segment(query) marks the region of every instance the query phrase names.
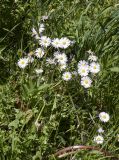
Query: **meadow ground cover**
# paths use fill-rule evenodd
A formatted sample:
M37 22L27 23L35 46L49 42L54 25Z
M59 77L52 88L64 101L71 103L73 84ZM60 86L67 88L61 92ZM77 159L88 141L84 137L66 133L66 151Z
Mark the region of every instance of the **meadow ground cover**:
M0 3L0 19L1 23L0 28L0 160L55 160L59 159L66 160L119 160L119 4L118 0L37 0L27 0L23 1L13 0L3 0Z

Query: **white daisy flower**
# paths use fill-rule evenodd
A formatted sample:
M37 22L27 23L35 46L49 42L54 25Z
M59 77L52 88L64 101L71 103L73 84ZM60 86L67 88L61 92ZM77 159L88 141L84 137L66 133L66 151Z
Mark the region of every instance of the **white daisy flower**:
M92 62L90 65L90 72L93 73L98 73L100 71L100 67L99 63Z
M65 49L69 47L71 43L71 42L68 38L64 37L65 38L61 38L60 41L60 46L58 47Z
M95 53L90 50L92 49L90 49L86 52L89 53L91 55L93 55Z
M49 16L45 15L41 17L43 18L42 19L43 21L48 19L48 17Z
M88 66L84 66L86 67L79 67L78 70L78 74L80 74L80 76L87 76L89 72L89 70Z
M53 58L47 58L46 61L47 64L56 64L55 59Z
M21 58L20 60L19 58L18 65L19 67L23 69L28 65L28 58Z
M81 80L81 85L85 88L87 88L91 87L92 80L87 76L86 77L82 77Z
M51 39L49 37L43 36L40 38L40 45L46 47L50 46L51 42Z
M44 54L44 52L41 48L37 48L39 49L36 49L35 54L36 52L35 56L36 54L37 58L42 58Z
M98 129L98 133L104 133L104 131L101 127Z
M34 29L36 28L32 28L32 37L33 35L36 39L40 39L40 38L36 30Z
M67 66L65 62L64 64L60 64L60 69L62 72L62 70L66 69Z
M90 55L88 59L88 60L93 61L97 61L98 57L93 55Z
M30 56L27 58L29 63L32 63L34 60L34 58Z
M109 114L108 114L105 112L101 112L99 115L100 120L103 122L108 122L110 118Z
M40 24L39 29L39 33L42 33L45 29L44 24Z
M62 77L65 81L69 81L71 78L72 77L70 72L64 72L62 76Z
M82 60L78 62L78 68L83 67L89 67L88 64L89 63L84 60Z
M67 61L67 57L65 53L57 53L57 55L55 55L56 60L57 58L58 63L63 64L65 64Z
M35 28L32 28L32 34L33 36L37 35L37 30L36 32Z
M60 39L56 38L53 40L52 41L52 46L56 48L59 48L60 46Z
M36 74L40 74L43 73L43 69L35 69Z
M40 39L40 37L37 33L37 35L35 35L35 39L38 40Z
M58 52L54 52L54 58L57 59L57 56L61 53L57 51Z
M94 138L94 142L96 142L98 144L102 144L104 142L104 138L100 135L99 135L95 137Z

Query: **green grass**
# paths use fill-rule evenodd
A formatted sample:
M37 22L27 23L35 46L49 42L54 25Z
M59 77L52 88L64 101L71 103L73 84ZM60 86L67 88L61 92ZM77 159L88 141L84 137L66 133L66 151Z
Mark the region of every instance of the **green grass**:
M119 2L116 0L93 0L89 1L79 0L46 0L42 1L31 0L27 1L17 1L16 3L13 1L3 1L0 10L1 14L0 53L0 156L1 160L39 160L49 159L54 160L59 158L52 156L58 150L70 146L76 145L97 146L104 150L108 151L111 155L119 158L119 143L117 139L117 134L119 134L119 50ZM68 56L73 55L74 59L69 67L72 71L76 69L77 62L82 59L87 59L87 52L90 48L98 56L101 67L100 73L94 78L92 87L87 90L81 87L79 79L73 80L70 82L66 82L62 81L61 74L57 68L45 66L45 61L41 63L36 62L23 71L17 67L17 62L24 54L24 52L28 53L35 50L38 46L38 45L31 36L31 30L33 26L38 27L37 24L43 15L47 15L50 17L44 22L46 30L43 33L51 38L60 37L67 37L75 42L75 44L65 51ZM106 157L98 152L92 151L80 151L72 155L65 157L64 160L110 160L115 159L113 158ZM99 126L103 127L105 131L103 134L105 140L102 145L98 145L93 142L94 136L98 135L97 130ZM102 110L110 114L110 121L107 123L103 123L99 121L98 115ZM34 69L38 65L43 67L44 72L42 76L36 76ZM48 56L53 55L54 51L51 47L47 52ZM35 125L36 119L41 124L38 131Z

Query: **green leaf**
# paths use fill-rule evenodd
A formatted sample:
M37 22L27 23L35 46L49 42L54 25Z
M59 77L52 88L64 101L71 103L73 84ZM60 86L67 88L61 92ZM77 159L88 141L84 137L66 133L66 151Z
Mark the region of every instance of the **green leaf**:
M9 125L11 127L17 128L19 124L19 120L15 119L17 120L12 121Z
M110 68L111 71L114 72L119 72L119 67L114 67Z
M51 84L45 84L41 85L38 89L39 91L47 88L51 86Z

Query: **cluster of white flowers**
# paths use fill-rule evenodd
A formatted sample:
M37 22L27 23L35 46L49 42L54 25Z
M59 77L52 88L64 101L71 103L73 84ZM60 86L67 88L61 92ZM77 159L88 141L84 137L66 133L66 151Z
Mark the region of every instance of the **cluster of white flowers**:
M102 127L101 126L98 130L99 135L94 137L94 142L96 142L98 144L102 144L104 141L104 139L102 135L100 134L104 133L104 131ZM99 119L103 122L108 122L110 118L109 114L105 112L101 112L100 114L99 112Z
M55 53L51 56L54 58L48 57L46 57L46 65L54 65L58 64L60 71L64 71L64 73L62 73L62 79L66 81L68 81L72 79L73 77L77 77L77 72L81 77L81 84L84 88L88 88L90 87L92 83L92 79L90 78L89 74L95 74L99 72L100 70L100 66L98 62L97 63L98 58L95 55L91 50L88 51L89 55L88 61L82 60L78 62L78 71L74 71L75 73L75 75L72 71L68 71L68 58L64 50L68 48L70 46L74 44L74 41L69 40L67 37L57 38L52 39L43 34L45 27L43 23L39 23L38 26L37 31L34 27L32 30L32 36L34 36L38 42L39 47L35 50L33 55L30 55L29 61L26 57L20 59L18 62L18 66L21 68L25 68L28 64L29 63L33 62L34 59L33 56L41 60L44 56L48 47L54 47ZM38 74L41 73L38 68L35 72ZM44 21L44 18L42 17L43 18L42 20ZM46 20L48 18L47 16ZM61 52L60 50L61 48Z
M18 66L23 69L30 63L32 63L34 60L34 58L30 56L26 57L25 57L18 60Z
M100 70L100 66L98 62L95 62L99 59L94 55L89 55L89 56L88 60L90 61L88 61L82 60L78 62L78 73L81 77L81 85L85 88L89 88L91 85L92 81L90 77L88 76L91 72L91 74L95 74L99 72ZM92 53L94 52L89 51Z
M92 82L91 75L97 74L100 70L100 64L96 61L98 61L98 57L94 55L96 54L90 50L86 52L90 53L87 61L83 60L80 60L78 63L77 71L68 71L68 58L64 50L66 49L73 44L75 43L67 38L68 37L56 38L52 39L48 37L43 35L43 31L45 30L45 27L43 23L37 25L40 27L36 30L35 28L32 28L32 34L38 42L38 47L34 52L30 52L26 58L26 56L22 58L19 59L17 65L22 69L23 69L27 66L34 61L34 58L42 60L45 54L48 47L50 46L51 48L54 47L56 52L51 56L54 58L49 57L45 59L47 60L45 61L47 65L54 65L58 64L60 71L64 71L62 74L62 78L64 81L68 81L72 79L78 75L80 75L81 79L81 84L84 88L88 88L91 87ZM94 142L98 143L96 144L102 144L104 141L104 137L103 139L102 133L104 133L104 131L102 127L101 126L98 130L98 135L94 137ZM105 123L108 122L110 118L109 114L105 112L101 112L99 115L100 122L101 121ZM43 74L43 69L41 68L35 68L35 72L38 76ZM48 17L43 16L42 19L43 21L47 19ZM119 142L119 135L117 135L118 139Z
M61 71L65 69L66 69L67 65L68 58L67 57L65 53L55 52L54 55L54 59L58 64L60 68Z
M65 53L60 53L56 52L58 53L54 54L55 59L56 59L59 64L66 64L67 60L67 57Z
M58 49L58 51L54 53L54 58L48 57L50 58L46 58L46 64L55 64L56 66L57 62L61 71L65 69L66 69L67 65L67 63L68 59L65 53L63 52L62 54L59 50L59 48L64 49L68 48L73 42L66 37L63 37L59 39L60 38L55 38L52 40L48 37L43 35L43 31L45 30L45 27L43 23L39 24L38 25L37 31L35 28L32 28L32 37L33 35L38 42L39 46L34 52L34 54L30 55L30 54L29 52L28 57L32 57L28 60L27 57L22 58L18 61L18 65L20 68L24 68L28 65L28 61L30 63L33 62L34 58L31 56L36 56L39 59L43 58L43 55L44 57L46 51L45 51L47 47L52 46L56 49ZM42 17L43 22L45 18L45 21L48 17L44 16L46 17L44 17ZM39 72L37 69L36 71L37 75Z
M68 48L71 44L71 42L68 38L64 37L60 39L58 38L56 38L52 40L52 46L56 48L60 48L64 49Z

